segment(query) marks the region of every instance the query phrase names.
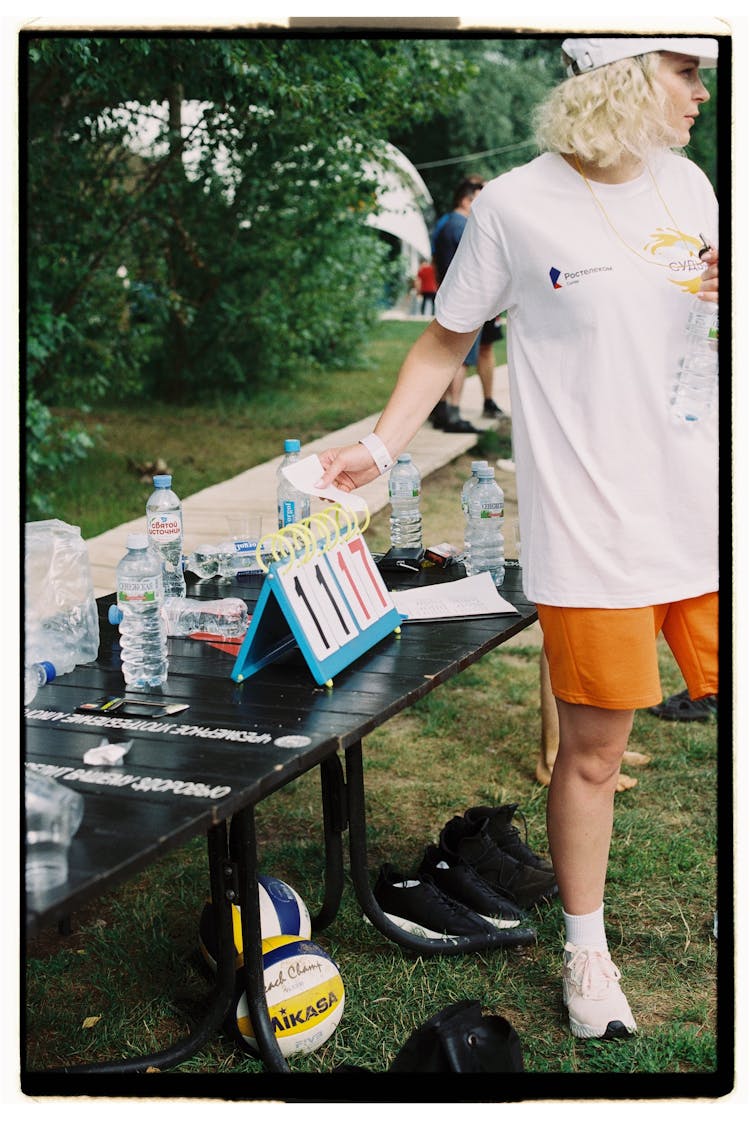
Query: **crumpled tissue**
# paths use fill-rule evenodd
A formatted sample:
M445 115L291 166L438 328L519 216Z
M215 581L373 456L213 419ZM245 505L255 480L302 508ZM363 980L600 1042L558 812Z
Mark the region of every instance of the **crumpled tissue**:
M130 750L133 740L122 743L110 743L104 738L98 747L90 749L83 755L83 761L90 765L118 765Z

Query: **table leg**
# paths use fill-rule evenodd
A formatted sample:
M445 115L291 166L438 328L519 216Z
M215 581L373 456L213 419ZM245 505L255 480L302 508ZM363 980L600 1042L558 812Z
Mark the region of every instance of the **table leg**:
M212 898L216 905L218 946L217 951L217 980L209 1011L196 1030L187 1037L171 1047L159 1052L126 1060L63 1067L51 1074L85 1073L106 1074L125 1074L164 1070L178 1065L195 1055L219 1030L232 1006L235 988L235 953L230 895L227 890L227 881L232 878L227 857L226 824L222 823L208 830L209 866Z
M240 901L243 954L242 974L251 1022L261 1059L268 1070L286 1072L290 1069L282 1055L270 1021L266 999L262 949L260 905L257 875L257 852L254 813L254 807L248 806L233 817L230 835L230 850L238 865L239 871Z
M325 852L325 890L324 899L319 912L311 921L314 932L327 927L337 915L343 894L345 879L343 853L343 833L347 830L346 793L342 765L338 755L333 755L324 760L320 766Z
M450 941L439 941L406 932L390 920L376 901L371 888L368 866L366 835L366 813L361 740L346 749L346 786L349 823L350 867L355 893L364 913L376 928L390 940L422 955L454 955L498 948L533 944L536 939L535 931L518 927L492 931L486 935L452 936Z

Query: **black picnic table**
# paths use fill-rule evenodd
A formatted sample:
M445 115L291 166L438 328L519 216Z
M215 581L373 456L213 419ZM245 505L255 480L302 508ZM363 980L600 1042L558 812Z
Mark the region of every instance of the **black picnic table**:
M314 931L328 926L336 916L345 885L343 834L348 831L349 869L355 893L365 915L386 938L419 954L457 954L480 948L529 943L534 933L510 928L491 935L437 941L407 933L388 919L373 896L368 865L362 740L375 729L535 621L536 609L523 597L519 568L509 563L501 592L519 613L414 623L385 638L337 676L331 688L316 684L299 650L290 651L238 685L230 677L235 658L231 648L190 638L169 638L169 677L162 691L166 700L190 705L178 715L155 718L76 713L76 707L105 693L123 693L118 631L107 619L114 595L99 599L101 649L96 662L82 666L40 690L25 714L26 765L64 781L85 796L85 815L71 846L68 882L40 898L27 898L26 927L30 937L48 923L63 922L78 908L199 834L207 836L211 895L217 922L217 975L215 989L204 1019L187 1038L159 1053L116 1062L79 1065L59 1072L127 1074L172 1068L197 1052L220 1028L230 1010L235 991L235 954L231 903L240 904L244 952L244 980L250 1016L264 1067L270 1071L289 1071L270 1026L264 990L254 809L259 803L312 769L320 768L321 818L325 852L325 895L312 922ZM201 598L242 597L251 611L260 591L260 577L230 582L201 581L188 586L188 595ZM110 742L133 741L129 753L118 767L88 766L82 757L105 738ZM463 577L462 565L444 569L434 567L388 579L389 586L402 588Z

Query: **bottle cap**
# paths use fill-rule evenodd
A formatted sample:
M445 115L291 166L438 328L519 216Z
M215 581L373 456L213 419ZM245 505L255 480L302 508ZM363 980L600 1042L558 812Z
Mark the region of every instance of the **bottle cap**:
M47 682L48 683L52 682L56 677L56 672L55 668L53 664L47 661L44 661L40 663L44 669L46 674Z
M128 534L126 541L126 547L130 550L138 550L148 548L148 538L146 534Z
M299 452L301 447L300 440L292 438L284 440L284 449L285 453Z
M113 604L109 606L108 615L108 619L111 624L117 625L122 621L123 613L117 604Z
M168 474L153 475L153 483L156 488L163 488L167 489L171 487L172 480L172 476Z
M488 464L479 467L477 472L479 479L494 478L495 474L494 467L488 465Z
M406 452L398 455L397 462L404 463L410 463L412 459L411 453Z

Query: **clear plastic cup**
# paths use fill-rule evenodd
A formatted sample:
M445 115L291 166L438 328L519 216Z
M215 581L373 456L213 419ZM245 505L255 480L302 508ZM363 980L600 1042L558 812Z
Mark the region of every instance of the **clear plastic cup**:
M26 890L32 894L43 893L64 883L68 876L68 862L70 843L81 822L83 815L84 799L78 792L36 771L27 769L25 775L26 858L25 867Z

